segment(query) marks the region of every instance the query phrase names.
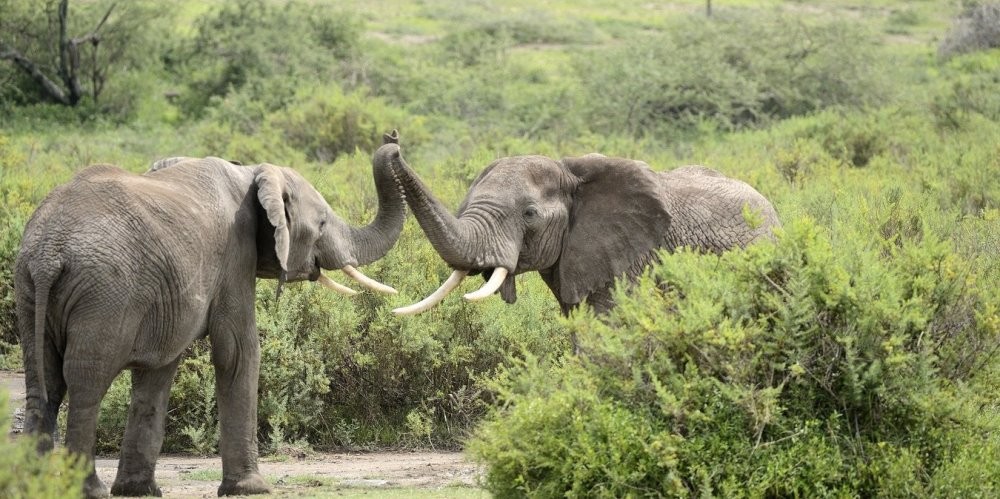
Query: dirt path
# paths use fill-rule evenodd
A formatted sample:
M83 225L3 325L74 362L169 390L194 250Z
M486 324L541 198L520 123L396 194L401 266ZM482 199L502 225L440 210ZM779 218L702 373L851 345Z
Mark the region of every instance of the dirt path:
M422 452L318 453L302 459L288 458L262 458L259 464L260 470L278 495L339 495L345 490L375 492L379 490L399 488L435 490L440 489L464 490L463 496L486 496L475 488L479 472L477 466L467 461L460 452ZM217 457L202 458L198 457L163 455L158 459L156 477L165 497L216 497L216 491L221 479L221 460ZM0 371L0 389L5 389L10 396L9 410L15 414L14 426L18 426L18 417L24 402L24 382L23 373ZM104 483L110 486L117 470L117 458L99 458L96 462L97 473Z

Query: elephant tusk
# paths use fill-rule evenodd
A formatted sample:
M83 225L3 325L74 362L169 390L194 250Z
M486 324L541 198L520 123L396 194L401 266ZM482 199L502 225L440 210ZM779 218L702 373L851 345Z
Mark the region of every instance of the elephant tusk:
M394 309L393 312L397 315L413 315L424 312L437 304L441 301L452 291L457 287L468 274L468 270L455 270L443 284L434 292L419 302L408 306Z
M391 287L381 283L365 275L351 265L346 265L341 270L364 287L371 290L388 294L398 294L397 290Z
M470 301L477 301L488 297L495 293L501 286L508 274L507 268L497 267L488 281L477 291L465 294L464 298Z
M321 273L316 282L324 287L344 295L351 296L356 295L358 292L333 280L327 276Z

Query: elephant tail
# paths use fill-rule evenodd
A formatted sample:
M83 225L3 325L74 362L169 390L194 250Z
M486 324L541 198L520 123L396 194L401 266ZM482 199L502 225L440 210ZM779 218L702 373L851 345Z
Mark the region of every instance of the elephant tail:
M35 286L35 305L33 345L35 373L41 393L41 398L44 402L48 402L44 363L45 355L45 334L47 311L51 287L60 273L60 266L56 264L54 272L49 270L50 266L46 266L41 272L32 272L32 276Z

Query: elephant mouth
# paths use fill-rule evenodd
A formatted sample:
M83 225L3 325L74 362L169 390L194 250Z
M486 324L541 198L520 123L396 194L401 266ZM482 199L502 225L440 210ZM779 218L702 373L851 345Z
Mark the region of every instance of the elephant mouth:
M317 257L314 261L313 268L306 274L309 281L315 282L333 291L349 296L357 294L357 291L335 281L322 273L322 268ZM388 294L397 294L397 290L365 275L351 265L346 265L338 270L340 270L363 287L373 291Z
M517 299L516 293L515 274L521 273L516 271L507 274L499 288L499 292L502 298L506 303L511 304L515 303ZM479 271L488 282L492 277L496 269L484 269L486 270Z
M516 292L514 282L515 274L502 266L490 269L454 270L447 280L435 291L421 301L405 307L396 308L392 311L397 315L413 315L423 312L432 308L441 301L452 291L470 274L483 274L487 281L483 286L476 291L465 294L464 299L471 301L477 301L489 297L499 290L504 300L508 303L516 302Z
M308 275L308 280L312 281L314 282L318 280L321 275L321 268L318 257L314 259L313 267L312 271Z

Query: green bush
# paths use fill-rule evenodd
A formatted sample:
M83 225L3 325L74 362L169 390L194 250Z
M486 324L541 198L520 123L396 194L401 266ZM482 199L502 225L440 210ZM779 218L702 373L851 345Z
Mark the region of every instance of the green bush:
M307 82L340 80L342 64L354 57L362 27L360 20L346 13L297 2L277 3L260 0L241 0L199 17L195 26L195 36L191 39L183 39L165 57L167 66L186 87L179 97L180 107L190 116L200 117L216 100L240 89L249 92L251 100L269 111L281 108L293 95L297 85Z
M0 440L0 496L13 499L32 498L56 499L78 495L82 492L84 479L87 475L87 466L80 460L70 455L62 448L41 456L37 453L34 440L28 437L10 439L5 435ZM9 405L6 390L0 390L0 407L6 408L0 415L0 428L6 429L10 427L10 416L6 409Z
M937 487L969 476L982 479L964 486L973 495L991 495L1000 485L995 462L973 463L973 456L992 456L1000 452L994 435L1000 428L996 412L982 417L971 402L977 390L968 383L995 381L996 343L1000 334L1000 303L989 291L977 289L971 267L932 232L868 234L876 244L856 252L835 250L824 231L806 219L788 223L776 242L718 256L689 253L662 254L662 263L644 276L631 292L617 290L618 307L603 319L581 311L568 321L582 344L582 355L554 363L529 360L496 380L499 407L470 444L473 454L487 464L486 485L496 495L716 495L729 497L926 495ZM977 396L996 408L996 392Z
M1000 48L995 50L960 56L951 59L942 67L943 80L934 94L931 103L931 110L938 125L944 128L956 129L968 126L973 123L972 116L979 115L993 121L1000 121L1000 97L995 90L1000 80Z
M841 21L816 22L801 16L746 13L737 17L707 20L692 17L676 23L657 33L631 37L621 47L599 48L581 56L577 69L588 94L594 130L605 133L623 129L633 136L652 134L665 136L706 127L727 130L769 123L773 120L807 113L835 105L857 106L880 99L882 91L873 73L875 45L870 35L855 25Z
M331 163L340 156L354 154L357 150L369 155L381 145L383 133L392 128L400 128L406 131L406 141L411 144L418 144L427 137L423 118L389 106L382 99L369 97L363 90L347 94L337 85L309 85L296 91L280 109L271 111L253 100L251 93L240 91L218 100L199 127L201 146L215 154L238 160L244 163L270 162L279 164L296 165L309 161Z
M4 182L0 189L0 245L0 356L10 354L12 346L18 343L18 337L14 291L14 263L19 249L22 231L33 209L33 204L23 198L23 192L15 187L8 177L12 166L23 163L24 158L15 148L11 147L9 139L0 133L0 182Z
M284 109L271 115L268 121L281 135L290 146L306 154L307 159L327 164L341 155L359 152L370 154L382 144L382 136L387 128L401 128L406 131L406 141L410 144L417 144L426 139L427 134L423 127L423 119L389 106L380 99L368 97L365 93L360 91L345 95L338 87L314 87L300 92L299 96Z

